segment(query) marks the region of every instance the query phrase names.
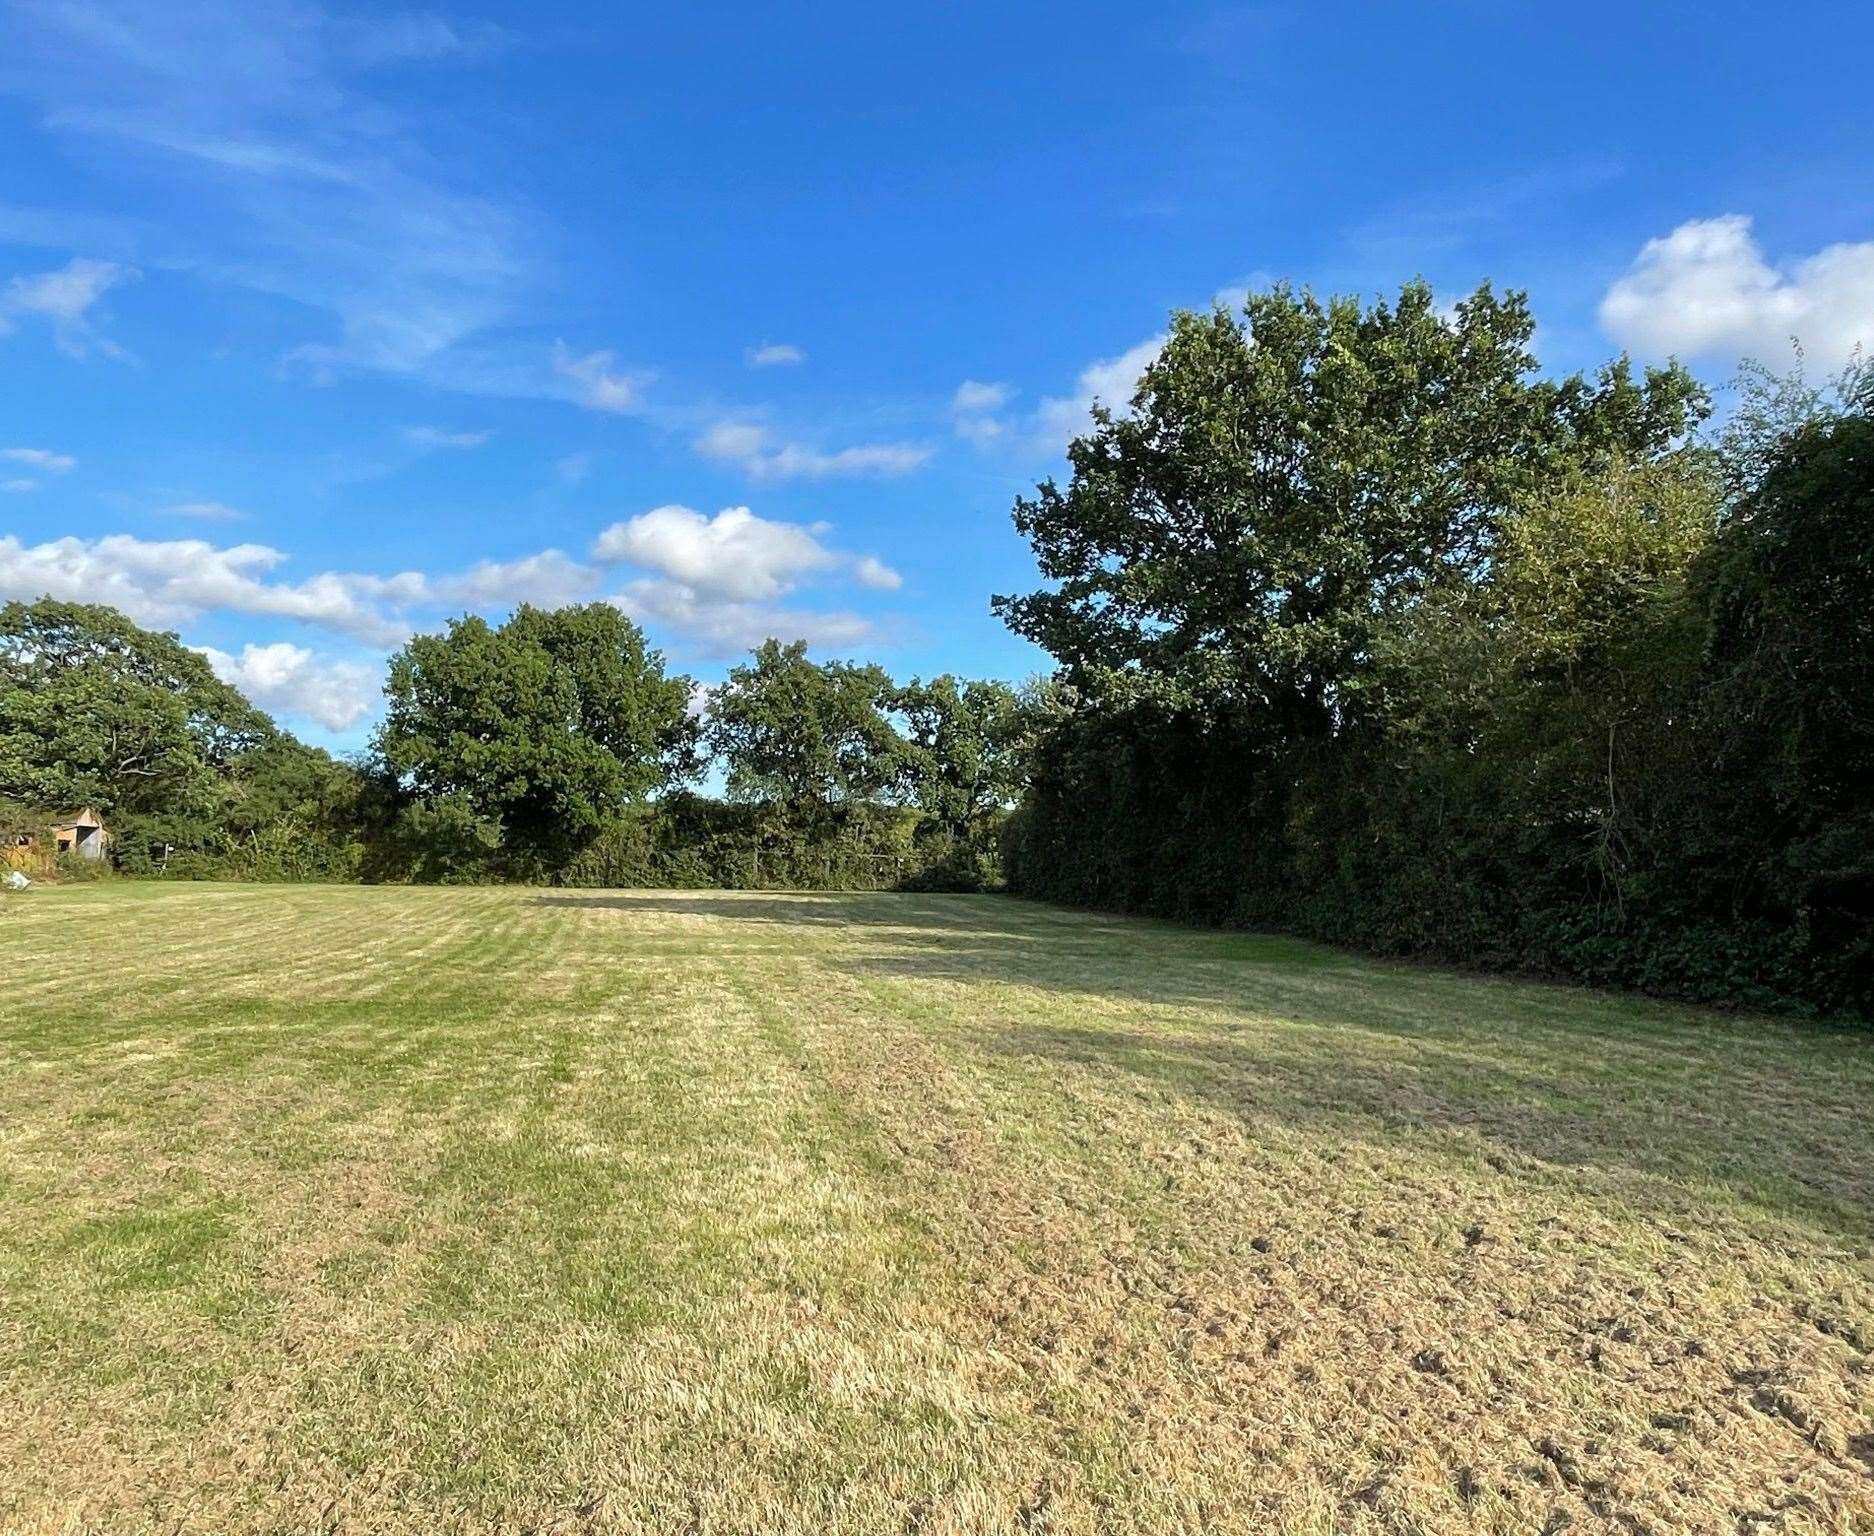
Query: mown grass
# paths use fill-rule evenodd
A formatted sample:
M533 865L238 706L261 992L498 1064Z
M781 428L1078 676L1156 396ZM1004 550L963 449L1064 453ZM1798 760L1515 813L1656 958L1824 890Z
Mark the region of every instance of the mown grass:
M1874 1038L1374 963L1283 940L1185 931L985 898L115 885L7 899L0 921L0 1530L40 1532L1173 1532L1863 1531L1874 1524Z

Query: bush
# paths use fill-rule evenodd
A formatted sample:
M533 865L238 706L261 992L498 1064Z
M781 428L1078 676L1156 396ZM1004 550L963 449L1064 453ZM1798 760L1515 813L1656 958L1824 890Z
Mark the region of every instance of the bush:
M111 872L110 866L105 859L88 857L71 851L61 851L55 857L53 866L56 880L60 883L90 883L106 878Z
M392 883L475 884L508 877L511 862L504 860L499 825L490 818L477 815L464 797L446 796L431 800L417 800L398 809L385 830L369 844L360 859L360 874L367 880Z

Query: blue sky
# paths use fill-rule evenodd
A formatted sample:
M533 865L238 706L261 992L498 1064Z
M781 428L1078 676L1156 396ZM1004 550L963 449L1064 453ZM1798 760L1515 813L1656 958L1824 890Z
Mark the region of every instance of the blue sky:
M768 632L911 672L1025 676L1045 661L990 617L989 594L1031 586L1033 567L1007 516L1013 496L1053 470L1091 395L1122 398L1172 308L1281 276L1327 291L1381 292L1418 273L1454 296L1484 278L1532 291L1545 367L1677 353L1716 382L1747 352L1785 360L1791 334L1823 365L1874 339L1874 8L1859 5L690 5L467 5L419 10L196 0L0 0L0 598L53 593L109 602L181 635L307 738L346 749L367 738L386 648L451 612L608 597L637 615L675 663L708 681Z

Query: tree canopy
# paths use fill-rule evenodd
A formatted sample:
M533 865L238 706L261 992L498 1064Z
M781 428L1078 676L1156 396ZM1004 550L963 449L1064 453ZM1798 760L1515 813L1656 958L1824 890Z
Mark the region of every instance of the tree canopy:
M206 659L170 633L145 631L113 608L47 599L0 607L0 795L56 811L91 806L101 813L169 812L202 813L211 809L230 765L278 736L270 721L214 674Z
M1024 785L1028 722L1021 695L1002 681L961 680L947 673L926 683L915 679L890 694L891 708L904 723L906 740L898 758L905 796L953 835L962 835L983 819L1012 805Z
M1701 419L1705 395L1681 368L1652 369L1638 382L1622 359L1594 378L1543 379L1528 346L1534 327L1523 295L1482 288L1446 315L1423 283L1410 283L1394 304L1318 299L1283 287L1248 296L1242 313L1179 314L1127 411L1096 410L1094 428L1070 446L1071 482L1063 489L1050 480L1015 505L1016 527L1030 539L1049 589L994 602L1013 629L1052 652L1077 684L1122 673L1183 703L1270 708L1289 730L1320 729L1366 678L1375 623L1452 579L1473 580L1488 567L1508 515L1582 466L1657 458Z
M349 873L355 869L361 782L354 770L290 736L215 675L204 657L171 634L143 629L113 608L45 599L0 608L0 797L41 818L89 806L101 813L114 834L118 862L133 870L176 856L178 868L285 877Z
M647 647L637 626L612 605L596 604L548 612L524 606L498 628L475 616L452 621L443 634L416 636L390 660L386 716L376 735L375 749L388 774L421 801L457 801L498 826L509 855L550 867L571 858L622 807L691 772L695 727L688 714L689 680L667 674L661 654Z
M892 682L882 668L842 662L812 663L803 642L786 644L770 639L756 648L749 662L732 669L723 683L710 692L706 741L725 765L728 793L741 800L766 799L800 810L886 794L899 777L902 742L884 714L892 693Z

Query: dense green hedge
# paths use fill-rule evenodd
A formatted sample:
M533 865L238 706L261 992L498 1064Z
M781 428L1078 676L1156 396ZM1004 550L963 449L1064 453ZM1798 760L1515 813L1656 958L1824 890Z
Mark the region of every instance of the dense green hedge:
M992 828L971 843L950 838L917 811L858 802L822 808L807 816L790 816L774 805L725 802L690 794L676 794L617 819L565 869L556 873L555 882L571 886L760 889L982 889L999 879Z
M1527 970L1703 1001L1874 1017L1874 843L1859 839L1853 868L1817 868L1805 843L1749 848L1729 823L1732 797L1721 791L1681 808L1680 823L1611 886L1588 857L1578 825L1530 817L1513 784L1492 781L1473 759L1453 764L1444 781L1348 743L1252 763L1228 741L1180 731L1168 722L1117 718L1068 728L1052 740L1035 790L1004 828L1004 862L1010 889L1034 897L1212 925L1277 929L1387 954L1423 957L1485 968Z
M991 818L960 839L917 810L856 802L791 813L771 804L730 802L679 792L618 814L565 865L548 868L504 848L496 828L455 800L412 803L376 825L345 836L289 818L240 836L218 836L157 859L161 828L138 825L118 839L117 865L126 875L180 879L472 884L516 882L598 888L674 888L981 891L1000 884L999 823Z

